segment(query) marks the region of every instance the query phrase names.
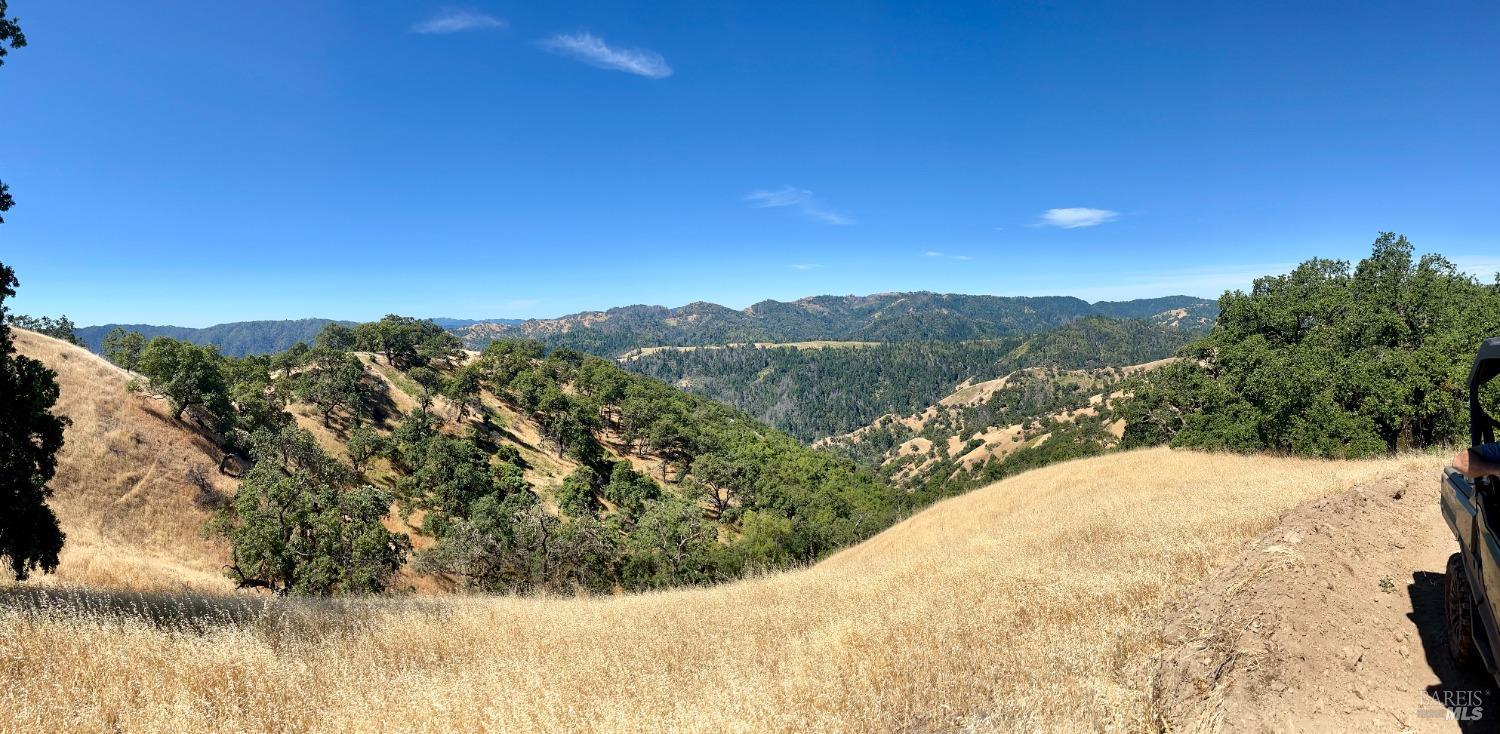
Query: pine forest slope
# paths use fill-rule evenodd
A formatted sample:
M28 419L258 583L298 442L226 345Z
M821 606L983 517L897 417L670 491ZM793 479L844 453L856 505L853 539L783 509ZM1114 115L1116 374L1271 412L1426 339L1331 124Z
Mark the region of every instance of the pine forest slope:
M25 660L27 665L0 665L0 730L43 730L65 720L71 729L134 732L229 730L338 732L411 731L870 731L963 729L970 731L1153 731L1149 670L1163 644L1161 629L1178 600L1292 507L1395 472L1432 469L1430 458L1335 462L1152 449L1051 466L945 501L810 568L708 588L587 599L491 597L315 602L185 595L124 597L86 590L0 589L0 660Z

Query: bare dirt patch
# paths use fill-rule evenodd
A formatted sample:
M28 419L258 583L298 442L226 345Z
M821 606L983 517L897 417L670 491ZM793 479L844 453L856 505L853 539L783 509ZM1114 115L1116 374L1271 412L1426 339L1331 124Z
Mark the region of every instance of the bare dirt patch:
M1157 726L1166 731L1494 731L1495 722L1456 722L1435 698L1462 699L1456 692L1475 692L1488 713L1496 686L1483 671L1455 669L1444 650L1443 577L1445 562L1458 547L1440 514L1437 492L1440 462L1429 458L1404 471L1298 507L1186 598L1166 627L1165 648L1154 664L1151 706ZM1500 720L1500 708L1486 715Z

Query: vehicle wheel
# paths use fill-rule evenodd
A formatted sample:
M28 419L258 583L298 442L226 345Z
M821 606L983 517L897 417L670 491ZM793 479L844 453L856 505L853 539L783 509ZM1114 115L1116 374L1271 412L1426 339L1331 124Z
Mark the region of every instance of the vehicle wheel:
M1461 553L1455 553L1448 559L1445 584L1445 612L1447 645L1450 656L1458 666L1465 667L1474 665L1477 659L1477 650L1473 635L1473 624L1474 602L1464 567Z

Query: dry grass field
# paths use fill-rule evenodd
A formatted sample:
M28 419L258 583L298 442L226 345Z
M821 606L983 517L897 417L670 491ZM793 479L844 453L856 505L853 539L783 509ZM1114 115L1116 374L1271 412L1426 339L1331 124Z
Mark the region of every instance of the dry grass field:
M1334 462L1196 454L1162 449L1112 455L1048 467L942 502L866 542L807 569L711 588L606 598L403 598L318 602L178 593L143 596L70 588L39 590L0 587L0 731L414 731L723 732L1149 730L1147 659L1161 647L1162 620L1171 603L1298 503L1436 459Z

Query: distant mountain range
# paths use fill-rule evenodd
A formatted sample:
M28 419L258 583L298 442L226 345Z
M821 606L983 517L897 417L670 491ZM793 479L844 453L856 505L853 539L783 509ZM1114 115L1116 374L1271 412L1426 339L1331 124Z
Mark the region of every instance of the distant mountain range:
M1074 297L1013 297L916 292L849 296L816 296L789 302L767 300L741 310L702 301L675 308L635 305L544 320L435 318L431 320L462 337L467 345L475 349L501 338L529 338L553 345L612 357L645 346L844 340L891 342L972 340L1039 333L1088 316L1142 319L1188 331L1206 331L1218 315L1217 301L1187 296L1091 303ZM217 345L224 354L235 356L282 351L299 341L309 342L331 319L312 318L295 320L235 322L200 328L138 324L106 324L75 329L89 349L97 352L106 333L118 326L150 336L167 336L196 343Z
M215 345L224 354L237 357L253 354L264 354L284 351L300 341L310 344L317 333L331 322L353 327L357 322L315 318L292 320L276 320L233 322L198 328L163 325L137 324L108 324L76 328L75 333L90 351L100 352L103 338L116 327L138 332L147 337L164 336L193 343ZM509 324L522 323L520 319L463 319L440 317L429 319L445 329L456 330L479 323Z
M334 319L306 318L294 320L233 322L200 328L143 324L108 324L75 328L75 333L90 351L100 352L103 338L115 328L138 332L147 337L165 336L193 343L216 345L222 353L231 356L241 356L284 351L299 341L310 343L315 335ZM354 322L340 321L336 323L352 326Z
M1188 331L1204 331L1211 326L1218 313L1217 301L1187 296L1091 303L1074 297L1012 297L915 292L878 294L867 296L817 296L790 302L766 300L741 311L703 301L676 308L638 305L510 324L478 323L454 330L476 349L496 339L521 337L601 355L618 355L635 348L660 345L689 346L712 344L829 340L896 342L925 341L961 341L1038 333L1087 316L1142 319Z

